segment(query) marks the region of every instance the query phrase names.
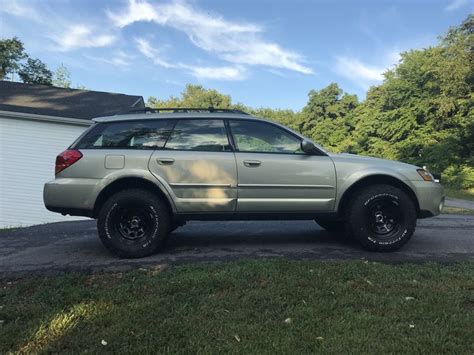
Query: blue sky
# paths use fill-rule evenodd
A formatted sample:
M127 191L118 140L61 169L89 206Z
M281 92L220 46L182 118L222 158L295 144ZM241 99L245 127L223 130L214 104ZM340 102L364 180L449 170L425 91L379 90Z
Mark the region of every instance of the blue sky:
M94 90L116 92L163 98L179 95L187 83L199 84L231 95L234 101L257 107L291 108L298 110L305 106L310 89L320 89L332 82L337 82L346 91L364 98L367 88L381 81L383 72L397 62L401 51L433 45L448 28L458 24L474 11L474 0L394 1L372 0L353 1L265 0L201 0L122 0L118 1L80 0L30 0L26 1L0 0L0 38L17 36L24 42L28 53L43 60L53 70L62 63L70 70L73 83Z

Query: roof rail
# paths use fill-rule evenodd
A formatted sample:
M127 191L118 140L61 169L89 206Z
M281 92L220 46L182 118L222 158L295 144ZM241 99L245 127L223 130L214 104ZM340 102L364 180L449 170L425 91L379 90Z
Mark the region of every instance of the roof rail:
M247 115L249 114L241 110L233 109L227 109L215 108L211 106L207 108L153 108L147 107L139 109L132 109L126 113L159 113L165 111L170 111L174 113L200 112L219 113L224 113L243 114Z

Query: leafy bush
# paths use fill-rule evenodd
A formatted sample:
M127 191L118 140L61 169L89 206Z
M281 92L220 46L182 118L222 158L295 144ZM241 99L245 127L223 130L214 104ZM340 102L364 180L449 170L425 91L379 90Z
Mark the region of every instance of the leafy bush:
M474 187L474 167L465 165L459 166L451 166L443 171L442 179L446 184L455 188L462 189L468 189Z

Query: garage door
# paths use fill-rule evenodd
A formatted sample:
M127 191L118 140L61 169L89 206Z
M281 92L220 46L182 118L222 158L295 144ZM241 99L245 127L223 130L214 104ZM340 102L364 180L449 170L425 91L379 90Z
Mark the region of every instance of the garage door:
M67 217L47 211L43 204L42 195L44 183L54 178L54 168L56 155L65 149L86 129L88 125L79 125L11 118L0 118L0 228L31 225L51 222L84 219L79 217Z

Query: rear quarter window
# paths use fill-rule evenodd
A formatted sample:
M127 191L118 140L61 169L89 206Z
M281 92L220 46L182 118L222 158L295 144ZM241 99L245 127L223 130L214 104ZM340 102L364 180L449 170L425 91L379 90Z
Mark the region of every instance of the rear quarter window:
M119 122L99 123L95 125L75 144L74 148L79 149L154 149L163 147L175 123L171 120L151 120L149 121L129 121Z

